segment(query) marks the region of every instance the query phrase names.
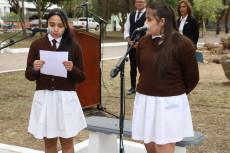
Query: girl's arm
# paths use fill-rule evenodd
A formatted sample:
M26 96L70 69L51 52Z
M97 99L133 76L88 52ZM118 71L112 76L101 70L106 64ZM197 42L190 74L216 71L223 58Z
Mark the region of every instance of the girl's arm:
M75 81L73 82L79 83L83 82L86 78L86 76L84 70L84 63L82 51L79 45L78 44L75 48L74 53L73 62L73 66L71 71L68 71L68 72L73 80Z

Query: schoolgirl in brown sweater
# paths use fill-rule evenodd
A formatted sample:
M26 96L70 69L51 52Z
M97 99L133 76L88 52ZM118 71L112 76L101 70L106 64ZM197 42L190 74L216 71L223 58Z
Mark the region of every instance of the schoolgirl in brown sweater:
M136 57L138 69L140 74L139 81L137 85L136 95L134 105L132 128L132 138L136 140L143 140L148 153L174 153L175 143L180 141L185 137L189 137L194 135L190 109L187 96L195 87L197 85L199 78L199 74L194 44L188 38L180 34L177 27L173 9L168 4L158 1L150 4L150 5L146 12L146 19L145 24L150 25L150 31L147 32L147 35L140 40L137 47Z
M26 78L31 81L36 81L36 88L32 105L28 130L36 139L44 139L45 145L45 153L57 153L57 139L60 138L61 145L63 153L74 153L73 141L73 137L77 135L79 131L83 129L87 126L83 112L77 95L75 89L75 82L79 83L85 81L85 76L82 52L80 46L75 41L70 31L67 14L62 10L57 8L50 11L47 19L48 27L52 29L52 33L45 36L33 42L30 47L27 62L27 66L25 74ZM40 60L40 50L57 52L62 51L68 51L69 59L62 62L63 66L67 71L67 78L51 75L41 73L41 68L46 64L45 61Z

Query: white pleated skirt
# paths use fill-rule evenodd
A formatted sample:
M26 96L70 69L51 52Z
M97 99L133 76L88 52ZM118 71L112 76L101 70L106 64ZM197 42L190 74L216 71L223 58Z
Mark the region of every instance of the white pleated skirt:
M35 90L32 106L29 123L28 130L29 133L33 134L35 138L40 139L45 137L50 138L60 137L65 138L70 138L75 136L83 129L87 127L86 121L77 95L75 91L62 91L56 90L52 91L46 90Z
M151 142L162 145L170 143L174 143L178 142L182 140L186 137L190 137L194 136L191 114L189 105L188 100L186 94L176 96L164 97L160 97L144 95L137 92L135 97L133 114L132 129L132 139L144 141L145 145Z

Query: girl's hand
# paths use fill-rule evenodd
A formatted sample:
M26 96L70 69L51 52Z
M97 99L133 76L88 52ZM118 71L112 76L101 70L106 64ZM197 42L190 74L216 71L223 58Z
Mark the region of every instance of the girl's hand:
M65 67L68 71L72 71L73 67L73 65L72 61L64 61L63 63Z
M136 42L136 43L133 47L133 48L137 48L138 42Z
M136 42L136 43L133 47L133 48L137 48L138 42ZM133 41L131 41L130 40L129 45L132 45Z
M38 71L42 68L45 63L45 61L39 60L35 60L33 64L33 66L34 70Z

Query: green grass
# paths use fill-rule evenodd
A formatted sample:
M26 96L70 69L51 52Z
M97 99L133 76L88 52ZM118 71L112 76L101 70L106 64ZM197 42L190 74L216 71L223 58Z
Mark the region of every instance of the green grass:
M122 33L119 31L107 31L105 36L104 34L103 42L105 43L114 42L124 42L125 40L123 37L123 33Z
M193 119L194 129L201 132L206 136L206 140L202 144L197 147L192 147L188 149L188 153L229 153L230 147L229 140L230 126L230 87L229 89L230 84L224 75L223 71L220 64L208 63L210 64L199 64L200 74L200 81L198 85L190 95L190 105ZM8 144L26 147L43 151L44 147L43 141L34 139L32 135L27 132L28 123L32 100L35 87L35 82L32 82L25 79L23 70L19 72L13 72L0 74L0 137L0 143ZM106 110L119 116L120 108L120 80L119 75L113 79L109 75L110 70L115 66L118 60L112 60L108 61L103 61L102 80L103 78L102 87L102 105ZM132 119L133 104L135 95L126 96L126 110L125 119L130 120ZM97 111L96 106L84 110L85 117L94 115L111 117L111 116L101 111ZM78 143L89 138L89 131L83 130L74 139L74 143ZM126 64L125 73L125 83L126 91L130 88L129 68L129 64ZM129 140L129 138L124 138Z

